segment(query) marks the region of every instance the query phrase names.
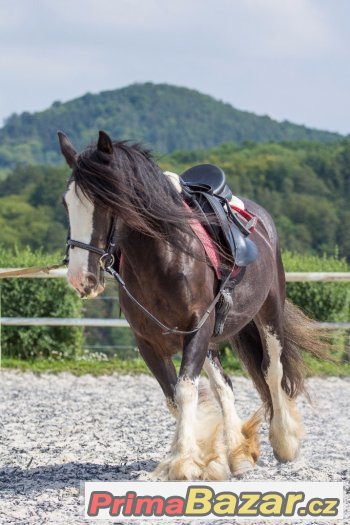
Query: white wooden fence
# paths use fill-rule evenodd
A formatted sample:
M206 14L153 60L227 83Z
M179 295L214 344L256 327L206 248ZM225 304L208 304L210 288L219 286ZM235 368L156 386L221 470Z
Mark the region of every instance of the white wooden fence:
M43 317L39 318L9 317L0 317L0 331L2 326L78 326L101 327L113 327L120 328L129 327L127 321L118 319L96 318L65 318ZM286 272L286 278L287 282L350 282L350 272ZM56 269L47 272L43 271L35 272L28 274L15 276L10 278L62 278L66 277L67 269ZM330 322L326 322L319 325L324 328L341 329L350 329L350 322L338 323ZM5 278L5 274L9 271L14 270L20 271L22 269L6 268L0 269L0 279Z

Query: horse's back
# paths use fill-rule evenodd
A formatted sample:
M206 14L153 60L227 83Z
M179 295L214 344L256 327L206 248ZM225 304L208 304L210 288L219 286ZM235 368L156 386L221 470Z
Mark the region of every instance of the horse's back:
M244 197L239 197L243 202L247 211L258 218L258 224L257 222L256 232L265 237L267 237L266 240L269 240L272 247L276 249L278 245L278 236L274 221L272 217L264 207L254 201ZM253 237L254 239L254 232Z

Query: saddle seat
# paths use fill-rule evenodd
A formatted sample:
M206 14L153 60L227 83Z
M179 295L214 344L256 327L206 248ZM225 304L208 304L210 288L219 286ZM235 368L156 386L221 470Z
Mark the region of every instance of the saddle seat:
M181 178L184 183L190 186L195 186L209 188L212 194L219 196L230 201L233 196L231 191L226 182L226 177L224 171L218 166L210 164L202 164L191 167L181 174Z
M220 167L210 164L203 164L191 167L181 174L180 179L184 194L191 200L195 202L205 214L209 213L214 213L220 226L218 232L218 227L209 225L210 232L216 241L224 244L233 257L237 266L244 267L254 262L258 255L257 247L253 241L247 238L254 229L257 219L244 210L244 203L238 198L233 196L232 192L226 182L226 177L224 172ZM242 217L247 221L245 225L242 221Z

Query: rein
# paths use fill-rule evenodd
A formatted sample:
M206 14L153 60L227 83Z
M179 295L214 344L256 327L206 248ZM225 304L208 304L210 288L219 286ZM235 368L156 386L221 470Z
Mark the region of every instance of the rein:
M114 219L108 236L107 246L106 250L101 249L92 245L70 239L70 231L68 234L66 245L66 255L64 260L64 264L69 264L69 249L75 247L95 253L100 256L99 264L102 269L116 280L125 292L129 298L145 315L150 320L163 330L164 335L174 334L175 335L189 335L197 333L205 323L214 309L221 297L224 289L230 279L233 285L235 284L230 272L226 278L221 284L218 293L210 304L196 327L191 330L181 330L176 327L172 328L167 326L163 323L141 304L132 294L127 288L125 282L117 271L113 267L115 260L113 253L116 247L116 219Z
M36 267L29 267L4 271L0 271L0 279L26 276L30 277L34 274L41 272L48 274L52 270L59 269L66 265L64 260L61 264L56 264L48 266Z
M223 281L217 294L205 312L198 324L194 329L186 331L177 329L177 327L171 328L165 325L142 305L131 293L127 288L124 281L118 272L111 267L104 267L104 271L111 275L119 284L123 289L127 295L134 303L146 316L146 317L152 321L163 330L163 335L167 335L171 334L178 335L189 335L197 333L205 323L220 299L224 288L231 277L230 272L227 277L224 281Z

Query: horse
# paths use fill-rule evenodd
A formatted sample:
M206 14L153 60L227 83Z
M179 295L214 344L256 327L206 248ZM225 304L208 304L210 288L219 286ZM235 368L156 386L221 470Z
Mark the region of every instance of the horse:
M231 306L221 335L214 335L215 309L211 310L205 322L199 323L218 291L218 278L206 258L203 246L190 227L193 211L185 207L179 179L167 176L156 163L151 153L139 145L124 141L113 141L107 133L100 131L97 142L78 153L64 132L58 132L61 152L72 171L63 200L68 213L71 242L68 246L69 256L67 277L70 284L82 298L95 298L105 287L102 259L107 255L111 266L119 249L121 253L120 277L120 305L137 341L139 352L163 391L169 411L176 420L176 430L169 454L156 468L155 477L172 480L227 479L231 476L242 477L255 465L259 455L258 431L261 419L261 409L244 422L237 413L232 383L221 364L219 347L225 340L235 349L260 395L269 425L269 440L276 458L282 462L293 461L298 453L303 432L302 422L295 403L297 396L305 392L305 367L303 351L323 358L324 343L316 324L286 298L285 277L277 232L272 218L264 208L249 199L242 198L246 208L259 220L251 237L260 251L257 260L246 268L243 278L236 285ZM167 332L146 315L145 308L164 325L177 328ZM177 374L172 357L182 351L181 366ZM203 370L208 377L207 381L198 381Z

